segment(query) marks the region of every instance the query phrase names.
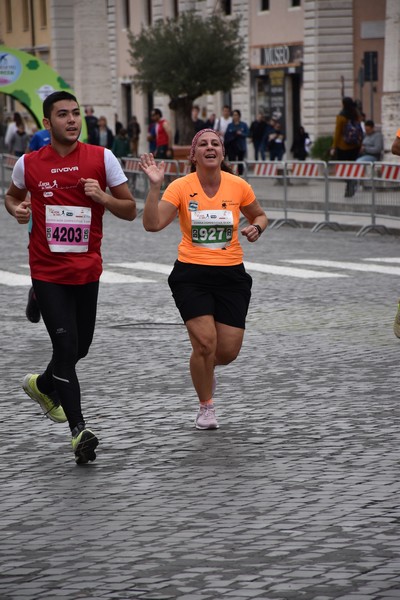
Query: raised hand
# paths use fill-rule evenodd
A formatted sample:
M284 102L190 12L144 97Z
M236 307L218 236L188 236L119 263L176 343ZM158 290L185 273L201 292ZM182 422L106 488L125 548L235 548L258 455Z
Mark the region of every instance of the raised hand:
M157 185L161 185L164 179L165 169L165 165L164 160L157 164L152 153L147 153L140 156L140 167L147 176L151 184Z

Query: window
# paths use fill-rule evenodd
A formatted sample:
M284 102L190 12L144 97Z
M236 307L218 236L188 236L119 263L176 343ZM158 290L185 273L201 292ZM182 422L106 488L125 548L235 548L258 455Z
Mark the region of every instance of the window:
M29 29L29 5L28 0L23 0L22 5L22 19L23 31L28 31Z
M40 25L42 29L46 29L47 27L47 0L41 0L40 3Z
M300 7L301 5L301 0L291 0L291 6L294 7Z
M269 3L270 5L269 0L261 0L260 5L260 10L263 11L269 11L270 8Z
M13 32L12 31L13 25L12 21L12 17L11 0L6 0L5 6L6 18L6 29L7 33Z
M122 25L124 29L130 29L131 24L130 21L130 0L124 0L122 4L122 19L123 25Z
M147 0L147 22L149 26L150 24L151 26L153 17L152 14L152 0Z
M221 6L222 12L226 15L231 15L232 13L232 11L231 0L221 0Z

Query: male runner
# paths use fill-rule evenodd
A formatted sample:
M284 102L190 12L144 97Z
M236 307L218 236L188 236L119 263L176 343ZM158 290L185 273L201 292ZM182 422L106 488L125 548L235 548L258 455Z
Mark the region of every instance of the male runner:
M120 219L133 220L136 216L136 205L127 185L127 179L116 157L107 149L78 142L82 121L79 105L75 97L67 91L53 92L43 102L44 126L51 134L51 143L37 151L22 156L15 165L12 176L12 182L6 194L5 202L7 210L21 224L27 224L32 213L33 225L29 243L29 260L33 287L40 306L41 313L52 343L52 358L43 374L27 374L23 381L23 390L40 405L46 416L56 422L68 421L72 436L72 446L77 464L83 464L95 460L98 438L86 426L81 407L80 387L75 368L77 362L87 354L92 341L95 325L99 280L102 270L101 247L103 213L107 209Z

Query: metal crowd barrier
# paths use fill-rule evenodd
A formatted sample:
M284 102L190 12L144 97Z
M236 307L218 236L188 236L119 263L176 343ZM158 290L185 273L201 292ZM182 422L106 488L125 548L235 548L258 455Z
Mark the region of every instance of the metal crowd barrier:
M11 176L13 168L18 158L16 156L8 154L0 155L1 161L1 166L0 170L1 176L0 187L3 191L3 194L7 190L11 182Z
M129 186L132 192L137 199L144 200L147 195L149 187L148 179L144 172L140 168L140 158L125 157L121 159L123 169L128 179ZM173 180L185 174L183 165L181 165L179 161L166 159L163 161L165 164L165 177L162 190ZM162 160L156 160L156 163L160 163Z
M270 228L278 228L285 224L295 227L299 226L296 220L288 217L288 210L287 187L288 183L286 166L284 162L272 161L246 161L247 169L247 181L254 187L257 197L263 201L265 193L267 197L268 207L282 208L284 213L284 218L275 220L271 223ZM262 186L262 193L260 189L260 182Z
M361 216L370 220L370 224L364 225L357 233L357 237L372 231L380 233L389 233L388 227L376 223L377 217L381 220L389 219L400 222L400 164L384 162L367 163L334 161L327 163L320 161L290 161L243 161L230 163L234 172L242 177L252 185L257 197L266 208L271 210L276 209L283 212L283 217L274 220L271 224L270 228L278 228L285 224L295 227L299 226L297 219L291 217L289 213L312 213L315 217L315 224L311 231L316 232L327 226L335 230L343 229L341 225L333 219L338 215ZM138 200L145 200L149 187L147 176L140 170L140 158L124 157L121 161L131 189ZM183 176L190 172L190 163L186 160L165 160L165 186L178 177ZM1 187L4 193L10 184L12 170L18 157L7 154L0 154L0 165Z
M362 226L356 236L364 235L370 231L389 233L387 226L376 223L376 218L396 220L400 218L400 165L389 163L346 162L334 161L327 163L320 161L297 161L271 162L247 161L248 171L247 178L255 190L257 196L268 209L277 208L283 210L283 218L273 221L270 227L277 228L285 224L298 227L296 219L289 217L289 211L313 213L317 218L312 231L316 232L325 227L337 230L343 227L332 219L337 215L362 216L371 220L370 224ZM323 213L323 220L319 221L317 215ZM346 188L350 190L347 194Z

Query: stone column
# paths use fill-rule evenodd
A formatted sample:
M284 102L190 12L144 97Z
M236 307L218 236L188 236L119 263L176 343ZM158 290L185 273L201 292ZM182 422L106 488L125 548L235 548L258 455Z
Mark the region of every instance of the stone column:
M353 40L353 0L339 0L331 1L305 0L304 7L304 47L303 100L303 125L315 141L316 136L332 135L335 125L336 114L343 108L341 102L342 94L353 97L354 91Z
M106 0L87 0L83 2L75 0L74 5L74 33L75 41L74 48L75 70L75 90L81 104L94 106L96 117L103 115L107 118L109 127L113 130L114 124L114 111L112 106L113 92L109 40L107 5Z
M385 150L385 161L398 161L398 157L391 155L391 146L396 136L396 132L400 127L400 4L399 0L386 0L386 14L385 35L384 58L383 89L381 110L382 108L382 131L384 136Z

